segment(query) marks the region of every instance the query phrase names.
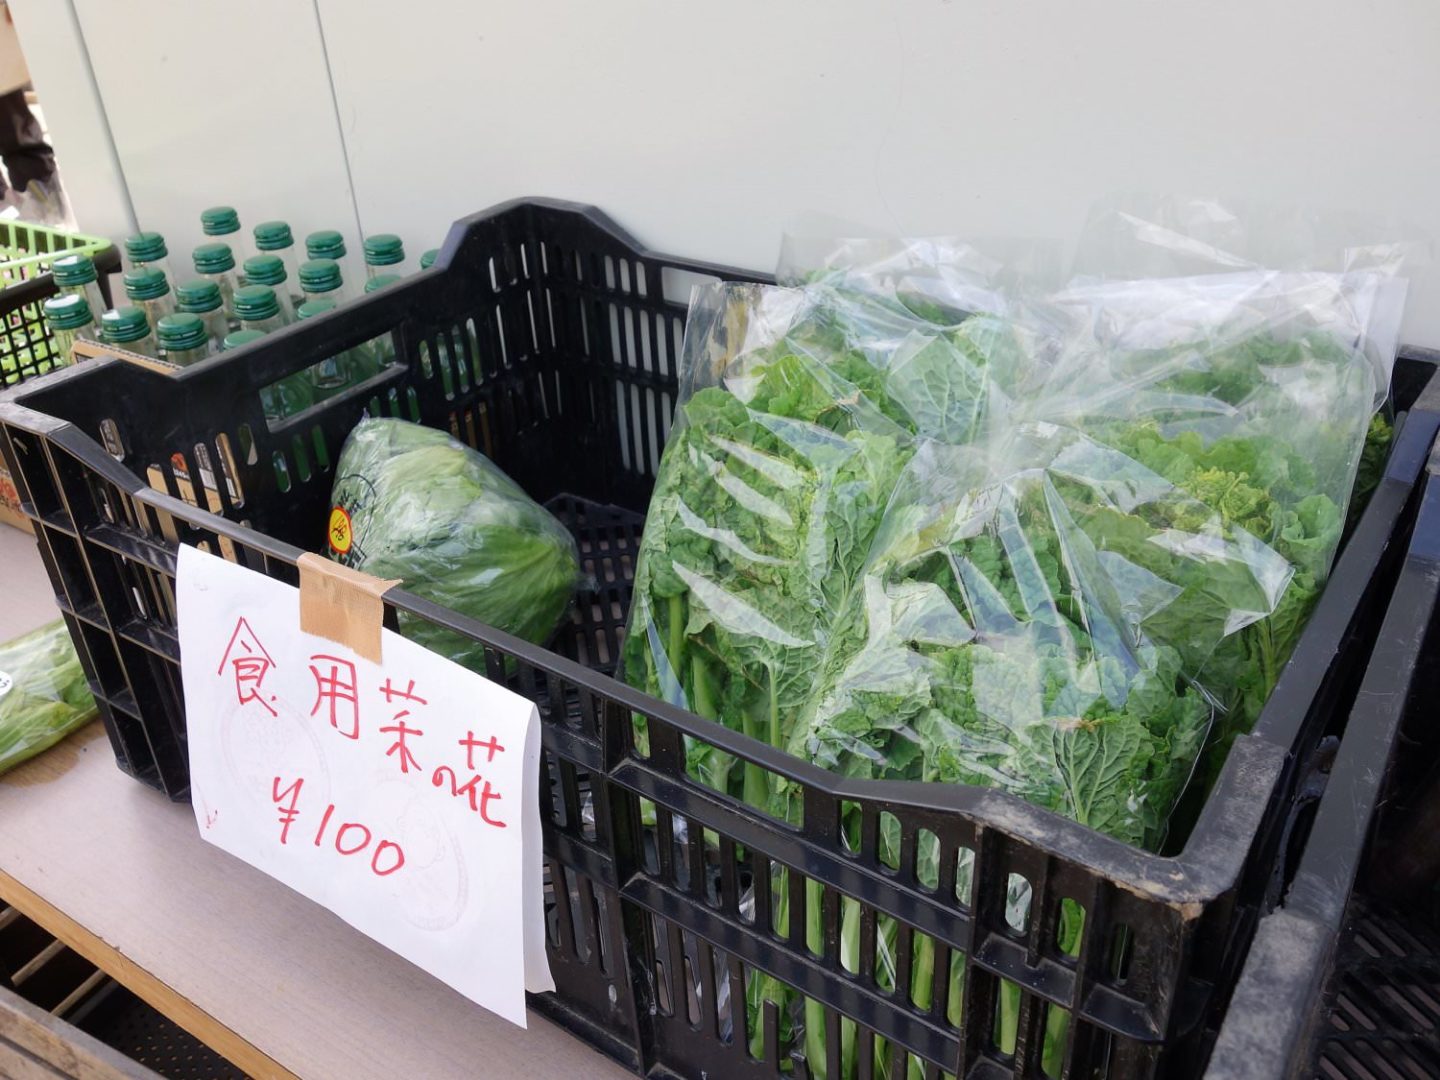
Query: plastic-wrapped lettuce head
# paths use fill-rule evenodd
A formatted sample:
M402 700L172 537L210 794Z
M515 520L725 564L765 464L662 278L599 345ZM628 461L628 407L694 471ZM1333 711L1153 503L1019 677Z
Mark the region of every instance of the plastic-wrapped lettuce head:
M562 619L580 578L576 543L566 528L483 455L442 432L401 420L370 419L362 421L347 438L337 466L328 536L329 555L335 560L380 578L400 578L407 589L438 604L532 642L544 643ZM484 671L482 646L453 632L401 614L401 631L415 642L477 671Z

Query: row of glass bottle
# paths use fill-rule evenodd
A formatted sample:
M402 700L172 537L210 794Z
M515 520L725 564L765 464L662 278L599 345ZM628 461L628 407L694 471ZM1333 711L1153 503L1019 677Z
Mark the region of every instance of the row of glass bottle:
M186 366L293 322L331 311L348 296L340 263L346 254L342 237L335 231L320 231L307 238L308 259L293 275L293 240L288 224L270 221L255 228L256 245L262 252L245 260L242 277L235 274L233 253L228 243L213 240L194 249L193 259L198 278L170 292L168 254L163 236L145 232L126 239L126 253L133 268L123 276L130 304L102 314L97 331L92 314L103 307L93 264L87 256L66 256L51 265L60 294L44 305L61 364L69 362L75 337L89 338ZM393 359L393 345L377 340L347 351L261 392L271 419L287 415L371 377ZM398 237L381 233L365 241L368 293L400 280L390 268L404 268L404 249ZM208 236L238 232L238 218L230 207L207 209L201 219ZM432 264L437 252L428 250L420 260L422 270ZM298 278L299 296L290 290Z

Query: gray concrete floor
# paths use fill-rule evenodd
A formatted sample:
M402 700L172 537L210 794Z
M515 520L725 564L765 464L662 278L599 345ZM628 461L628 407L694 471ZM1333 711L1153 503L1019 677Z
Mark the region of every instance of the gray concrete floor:
M7 641L58 617L53 590L39 555L35 539L29 534L0 522L0 642Z

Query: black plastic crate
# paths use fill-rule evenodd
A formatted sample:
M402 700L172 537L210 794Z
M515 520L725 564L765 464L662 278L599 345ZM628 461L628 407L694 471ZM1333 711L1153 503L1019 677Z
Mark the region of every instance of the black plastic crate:
M434 268L358 302L172 376L101 360L21 386L0 403L0 437L123 769L179 798L186 793L185 722L176 655L172 591L176 541L202 544L292 584L299 553L322 548L334 456L361 413L415 417L475 444L569 523L598 582L550 650L534 647L396 589L385 602L484 642L491 674L538 702L552 796L543 807L552 965L560 990L532 1004L635 1070L649 1075L806 1076L802 1045L781 1042L781 1017L767 1005L753 1056L744 995L760 972L790 984L822 1005L829 1062L853 1042L857 1075L902 1075L910 1053L920 1075L1037 1076L1049 1008L1077 1016L1063 1038L1066 1075L1144 1076L1197 1071L1205 1016L1227 995L1269 887L1295 782L1323 736L1342 722L1392 582L1422 464L1440 422L1432 356L1399 361L1391 397L1401 423L1390 461L1254 734L1240 739L1183 850L1169 857L1139 851L1006 794L981 788L845 780L610 680L630 594L634 554L674 402L689 280L761 276L648 252L596 210L543 199L508 204L456 224ZM390 341L400 362L367 383L269 428L257 391L340 351L371 340ZM803 789L803 826L792 828L696 782L685 773L684 737L715 744ZM935 969L927 1008L877 982L876 939L895 920L895 985L909 987L916 934L928 935ZM996 1046L997 993L1004 978L1023 987L1017 1053L1006 1056ZM1080 956L1065 955L1055 937L1062 899L1086 911ZM928 888L916 878L916 845L926 830L940 843L941 887ZM1006 889L1018 874L1034 896L1023 928L1006 922ZM840 912L858 912L860 956L840 958ZM842 809L860 808L862 847L851 852L839 837ZM900 866L880 861L877 831L899 823ZM819 902L825 931L818 951L806 945L805 905ZM648 717L649 757L633 748L633 714ZM789 896L789 931L772 928L780 892ZM972 893L955 895L961 861L972 866Z
M1440 452L1438 448L1427 467L1428 475L1408 551L1345 732L1318 805L1282 905L1262 920L1210 1060L1211 1077L1263 1080L1308 1076L1331 1078L1424 1078L1440 1076L1440 920L1434 894L1418 897L1394 888L1394 844L1416 828L1420 792L1440 767L1440 726L1434 721L1440 687ZM1432 851L1436 837L1421 825Z

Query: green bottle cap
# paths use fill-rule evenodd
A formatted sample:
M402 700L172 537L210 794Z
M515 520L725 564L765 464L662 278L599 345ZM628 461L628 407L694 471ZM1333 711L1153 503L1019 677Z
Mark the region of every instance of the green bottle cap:
M204 321L194 314L188 313L178 313L162 317L157 324L157 336L160 346L168 351L190 350L204 346L208 339L208 334Z
M322 298L307 301L299 306L296 313L299 320L308 319L336 309L338 305L332 300Z
M68 294L47 299L43 305L43 313L52 330L67 330L76 329L89 325L93 322L92 312L85 297L79 294Z
M311 259L336 259L343 258L347 253L343 237L338 231L330 230L322 230L310 234L306 239L307 256Z
M293 236L290 226L284 221L268 221L256 225L253 232L257 249L263 252L281 250L291 247L293 243Z
M340 269L337 263L330 259L316 258L301 264L298 273L302 290L307 293L324 293L340 289L342 282Z
M265 285L249 285L236 290L234 294L234 309L236 317L243 321L261 321L279 315L279 305L273 289Z
M222 342L223 351L228 351L256 341L265 336L263 331L252 329L244 329L227 335Z
M274 255L258 255L245 260L243 265L244 273L247 281L252 284L270 286L277 286L286 281L287 276L283 259Z
M394 234L375 234L365 238L363 245L366 264L372 266L392 265L403 262L405 255L401 238Z
M81 286L97 281L97 275L93 260L86 254L71 254L56 259L50 264L55 283L60 287Z
M439 252L439 248L432 248L421 254L420 261L420 266L421 270L430 268L437 259Z
M367 294L378 290L395 284L401 281L401 276L394 274L382 274L372 277L366 284L363 291Z
M125 248L128 256L134 263L144 263L156 261L167 256L168 251L164 237L160 233L151 231L134 234L125 240Z
M202 211L201 218L203 232L210 236L217 236L228 235L239 231L240 225L238 214L233 207L225 206L215 206Z
M196 272L202 274L219 274L234 269L235 265L233 254L228 244L217 242L212 242L199 245L194 250L192 256Z
M149 334L149 325L144 311L138 307L127 306L105 312L101 317L102 336L105 342L113 344L124 344L140 340Z
M153 300L168 294L170 288L163 272L157 269L147 268L128 272L123 277L125 291L128 298L134 301Z
M177 306L181 312L203 314L220 308L222 303L221 293L216 282L205 280L194 280L178 286L176 290Z

